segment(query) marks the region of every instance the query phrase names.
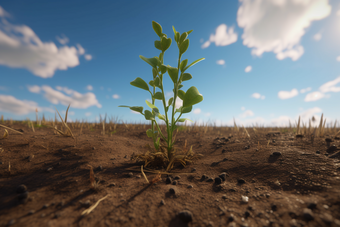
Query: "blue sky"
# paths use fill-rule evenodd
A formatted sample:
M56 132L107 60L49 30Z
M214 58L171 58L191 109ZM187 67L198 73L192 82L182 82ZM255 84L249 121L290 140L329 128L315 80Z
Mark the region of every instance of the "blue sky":
M305 122L313 116L319 121L322 113L328 122L339 120L340 107L340 3L335 0L265 0L215 1L211 2L182 0L168 1L88 1L82 0L72 1L13 0L0 2L0 114L6 119L23 120L27 118L35 119L36 107L40 116L44 113L47 118L54 118L55 107L64 114L70 102L69 121L79 120L98 121L100 116L117 117L125 122L146 122L143 116L118 105L139 106L149 109L144 100L151 100L149 93L129 84L138 76L149 82L152 78L152 67L142 60L139 55L149 58L159 55L160 51L154 47L154 41L159 39L152 27L152 21L158 22L173 43L164 55L164 64L177 67L178 53L172 26L181 33L194 30L188 37L190 44L182 59L188 59L188 64L199 58L206 58L187 70L194 78L183 83L183 91L194 85L205 98L202 102L193 106L193 111L183 116L199 123L216 123L220 125L231 125L234 117L237 124L248 126L254 124L269 126L285 126L290 121L295 122L300 115ZM166 72L163 82L167 100L172 96L173 83ZM161 101L156 101L156 105L164 113ZM182 105L179 98L176 105Z

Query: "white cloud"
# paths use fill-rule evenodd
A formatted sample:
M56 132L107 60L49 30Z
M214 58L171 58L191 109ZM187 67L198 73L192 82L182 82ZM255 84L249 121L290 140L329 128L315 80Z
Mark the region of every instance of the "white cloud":
M93 86L92 85L88 85L86 88L87 90L92 91L93 90Z
M52 42L43 42L34 32L31 28L25 25L11 25L6 19L2 18L0 25L0 65L3 65L14 68L23 68L28 70L35 75L42 78L52 78L56 70L66 70L69 68L79 65L78 53L76 48L74 47L63 46L59 48Z
M242 0L237 13L237 18L238 26L244 29L242 37L244 45L252 49L252 55L260 56L265 52L274 52L279 60L289 57L294 61L300 58L304 52L303 48L300 44L301 37L305 34L305 29L309 27L312 21L316 20L320 20L330 15L331 7L328 3L328 0L299 0L291 1L279 0L273 1L251 0Z
M340 92L340 86L336 87L335 84L336 86L339 82L340 84L340 76L335 79L324 84L319 88L320 91L324 93L329 92Z
M176 101L175 106L176 109L181 108L179 107L183 106L183 100L182 100L178 97L176 97Z
M313 37L315 41L317 41L321 40L322 36L322 34L320 33L318 33L313 36Z
M340 10L337 11L337 16L340 16Z
M57 86L57 90L55 90L49 86L44 85L38 88L37 89L38 86L34 87L33 91L29 91L33 92L39 89L43 91L44 91L44 97L50 102L56 105L60 103L61 104L67 106L68 106L70 103L72 108L86 109L87 108L94 105L98 107L99 108L103 107L102 106L98 101L93 93L89 92L85 94L78 93L78 92L71 89L66 88L68 87L63 87ZM62 91L70 96L66 95L59 91Z
M208 117L211 116L211 113L207 112L208 113L203 114Z
M217 64L222 65L226 64L225 63L225 61L221 59L222 60L218 60L217 63Z
M69 39L63 34L62 36L64 37L61 38L57 36L56 38L59 42L60 44L64 45L68 43L69 41Z
M88 117L92 115L92 113L90 112L86 112L85 115L86 116Z
M83 55L85 53L85 49L79 44L77 44L78 52L79 55Z
M280 117L273 119L270 121L270 124L274 126L280 127L289 126L289 121L293 122L292 121L290 118L291 117L285 116L280 116Z
M300 115L302 121L306 122L318 113L322 113L322 109L318 107L314 107L314 108L309 109L299 114L299 117Z
M212 42L215 42L215 45L218 46L224 46L229 45L237 41L237 35L234 31L234 28L232 27L227 28L227 25L223 24L222 24L218 26L216 30L216 34L211 34L209 40L207 41L201 46L203 49L209 47Z
M119 99L121 97L117 94L114 94L112 97L115 99Z
M285 100L283 99L288 99L294 97L298 95L298 91L297 89L293 89L290 91L280 91L278 92L278 96L279 98Z
M87 54L84 56L86 60L90 61L92 59L92 55L88 54Z
M244 111L245 109L245 107L241 107L241 110Z
M193 110L193 113L196 114L200 114L201 113L201 109L199 108L197 108Z
M0 17L11 17L9 13L7 12L0 6Z
M339 55L336 59L336 60L340 62L340 57Z
M264 99L265 99L265 96L261 95L258 93L253 93L251 97L258 99L261 99L259 98Z
M245 118L251 116L255 115L254 114L251 110L247 110L239 116L242 118Z
M0 111L1 111L17 115L23 115L31 113L34 113L36 109L37 108L39 112L47 111L53 113L54 113L54 110L50 108L43 107L39 107L37 103L33 101L25 100L19 100L12 96L8 95L0 95Z
M245 68L245 72L247 72L247 73L251 71L252 70L252 66L248 66Z
M310 91L311 89L311 87L307 87L309 88L302 89L301 88L300 93L304 93Z
M308 93L305 98L304 100L305 102L316 101L325 97L325 94L321 93L323 92L315 91L317 92Z
M28 86L28 90L33 93L40 93L41 90L39 86L35 85L31 86Z

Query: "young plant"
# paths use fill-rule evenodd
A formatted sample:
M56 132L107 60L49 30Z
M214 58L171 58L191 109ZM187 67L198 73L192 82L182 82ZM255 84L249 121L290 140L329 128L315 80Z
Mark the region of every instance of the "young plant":
M191 79L192 74L184 72L189 68L205 58L201 58L187 65L188 59L181 61L181 57L187 50L189 46L189 41L188 36L192 31L185 32L181 34L175 30L173 25L174 39L179 50L178 67L172 67L163 63L164 57L164 53L170 46L172 42L172 38L167 38L166 34L162 33L162 26L153 20L152 25L153 29L160 39L155 41L154 44L157 49L161 51L159 57L147 58L140 55L140 58L152 66L153 79L147 84L143 79L138 77L129 84L147 91L151 94L152 104L146 100L146 104L150 107L152 111L145 110L143 114L143 107L139 106L126 106L122 105L118 107L127 107L134 111L141 113L146 119L151 121L151 128L146 131L148 137L153 139L155 150L159 152L160 146L160 138L161 136L166 143L166 147L167 153L165 158L171 163L172 159L175 158L173 150L174 144L173 132L177 129L176 122L183 122L190 119L180 118L183 114L191 112L192 106L202 101L203 97L194 86L190 87L186 92L180 89L183 87L182 83ZM171 97L166 103L163 82L163 75L167 72L174 85L173 92L175 97ZM167 138L162 132L159 125L156 120L157 116L161 120L165 122L167 133ZM165 111L165 115L161 114L159 110L155 105L155 100L161 100ZM178 96L183 102L183 106L177 109L175 105ZM176 119L175 114L178 113L180 114ZM168 114L170 107L171 109L171 115ZM149 84L153 90L153 92L150 91ZM161 90L156 92L157 88ZM154 129L156 125L157 130Z

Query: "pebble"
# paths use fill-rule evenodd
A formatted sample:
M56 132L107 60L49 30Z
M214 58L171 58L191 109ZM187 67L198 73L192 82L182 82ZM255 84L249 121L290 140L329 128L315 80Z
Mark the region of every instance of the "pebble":
M27 190L26 192L19 194L17 198L19 199L17 200L23 201L27 199L29 195L29 193Z
M27 191L27 187L23 184L21 185L19 185L16 190L16 193L23 193Z
M103 169L103 167L101 165L97 167L96 170L98 171L102 171Z
M307 207L312 210L314 210L316 208L317 204L314 202L310 202Z
M172 179L168 176L166 179L165 183L167 184L171 184L172 183Z
M169 190L170 194L175 194L176 193L174 188L170 188Z
M246 196L241 196L243 204L244 203L248 203L249 198Z
M207 176L204 174L203 174L200 180L201 181L203 181L207 178L209 177Z
M226 174L226 172L222 172L219 176L224 182L226 179L227 172Z
M190 211L186 210L184 210L178 213L178 218L184 222L187 223L192 222L193 216L193 215Z
M111 183L110 182L109 187L116 186L116 184L115 183Z
M196 170L196 168L192 168L191 172L195 172Z
M216 177L215 180L215 184L218 185L222 183L222 179L220 177Z
M318 154L320 154L320 151L318 150L315 152Z
M238 179L238 184L244 184L245 182L245 180L241 178L242 179Z
M174 180L179 180L180 178L180 176L176 176L175 175Z
M207 182L213 182L214 181L213 178L211 178L211 177L207 179Z
M130 171L127 175L129 176L127 177L132 177L133 175L132 171L131 173Z
M160 203L161 205L165 205L165 201L162 199Z
M244 216L245 214L245 218L248 218L250 215L249 211L245 211Z
M320 215L320 217L323 221L329 225L333 222L333 218L332 215L331 215L327 213L324 213Z
M172 185L177 185L177 180L174 180L172 183Z
M31 215L35 213L35 210L30 210L28 214L29 215Z
M193 188L193 186L192 185L188 185L187 188Z
M281 152L278 152L276 151L272 153L272 156L281 156Z
M227 195L223 194L225 195L222 195L222 199L227 199L228 198Z
M233 222L235 219L233 214L230 214L229 218L228 216L228 222Z
M305 208L303 210L303 215L304 219L306 219L308 221L314 220L314 215L311 209Z
M52 171L53 167L50 167L45 170L48 172Z

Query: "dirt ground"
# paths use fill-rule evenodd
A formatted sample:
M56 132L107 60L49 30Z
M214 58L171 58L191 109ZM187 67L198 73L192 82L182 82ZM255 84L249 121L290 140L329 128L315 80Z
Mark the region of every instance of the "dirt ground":
M145 131L149 126L126 127L119 124L116 129L116 133L103 135L99 124L92 130L82 128L81 135L79 129L74 129L73 133L77 136L77 146L72 138L55 135L52 129L43 127L32 129L23 124L4 122L5 126L22 131L23 135L9 131L9 137L0 141L0 200L0 226L47 226L127 226L132 227L149 226L191 226L228 226L232 227L241 226L340 226L340 140L334 140L328 149L325 138L315 138L313 146L308 138L296 139L293 133L259 131L257 139L254 132L250 132L250 139L231 130L186 131L180 131L176 138L178 147L184 146L186 139L188 146L193 146L193 151L204 156L185 167L175 167L170 175L162 175L161 180L150 186L141 174L140 168L141 164L131 160L131 154L147 151L146 144L153 146L152 139L147 137ZM95 179L100 182L97 190L90 189L90 169L88 165L93 166ZM93 205L103 197L105 197L90 214L82 215L83 211ZM153 179L157 174L145 172L148 179ZM1 138L5 129L0 129Z

